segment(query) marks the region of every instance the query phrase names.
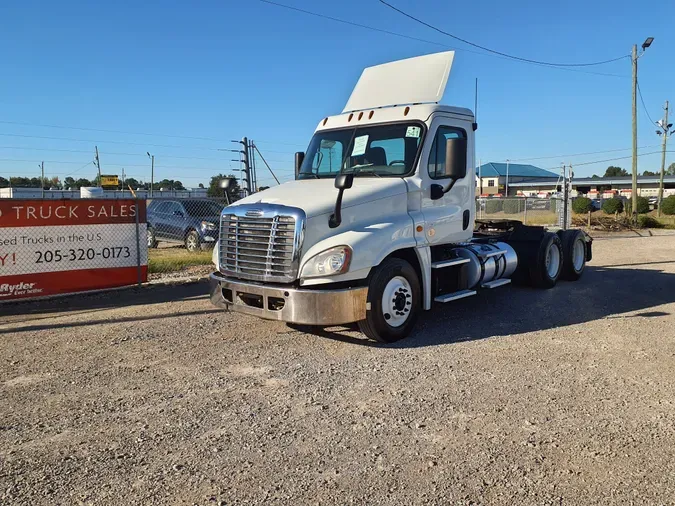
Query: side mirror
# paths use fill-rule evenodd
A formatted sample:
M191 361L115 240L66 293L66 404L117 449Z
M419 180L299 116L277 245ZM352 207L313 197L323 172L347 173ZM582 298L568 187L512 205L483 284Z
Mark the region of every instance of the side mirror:
M334 213L329 218L329 228L337 228L341 223L342 218L341 215L341 207L344 190L352 188L354 177L354 173L348 173L346 174L339 174L336 176L334 186L339 190L336 201Z
M305 157L305 153L303 152L296 152L295 155L295 179L299 179L298 178L300 172L300 169Z
M335 188L343 190L345 189L349 189L353 186L354 174L352 173L345 173L341 174L338 174L335 179Z
M446 140L446 146L445 167L444 176L456 180L464 178L466 175L467 149L467 140L464 138L451 138Z
M219 181L219 184L220 188L225 189L229 188L231 185L233 181L234 180L230 177L225 177Z

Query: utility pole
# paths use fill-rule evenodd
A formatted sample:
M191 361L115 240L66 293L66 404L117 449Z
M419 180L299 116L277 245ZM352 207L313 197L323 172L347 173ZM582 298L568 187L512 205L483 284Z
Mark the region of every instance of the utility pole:
M667 142L667 138L675 132L675 130L671 131L672 124L668 124L669 106L669 102L666 100L664 108L664 119L656 123L660 128L656 133L663 136L662 143L662 152L660 176L659 184L657 217L661 217L661 209L663 197L665 166Z
M126 169L122 168L122 183L121 188L123 192L125 188L125 170Z
M240 160L231 160L233 161L237 161L244 164L243 171L245 175L244 179L246 182L246 194L249 195L252 193L251 188L251 178L249 160L248 152L249 148L249 145L247 137L244 137L239 141L234 140L230 142L238 143L242 144L243 149L234 151L240 153Z
M506 161L506 170L505 189L505 197L508 197L508 185L509 171L509 167L510 161L508 158Z
M637 62L638 58L637 51L637 45L633 45L632 52L632 189L631 193L632 211L632 221L636 223L637 217L637 162L637 107Z
M151 173L150 194L150 198L154 197L153 196L154 178L154 155L152 155L148 152L146 152L147 156L151 159Z
M252 188L254 193L258 191L257 174L255 155L254 146L254 142L255 141L251 140L248 145L250 166L252 177Z
M43 200L45 196L44 187L45 183L44 170L44 161L42 161L40 166L41 168L41 196Z
M98 186L101 187L101 172L99 156L98 149L96 145L95 148L95 160L98 171Z
M632 211L632 221L637 224L637 177L638 167L637 158L638 154L637 123L637 98L638 76L638 58L643 55L645 51L652 43L654 38L649 36L642 45L642 51L638 56L637 45L633 45L631 57L632 63L632 189L631 193Z

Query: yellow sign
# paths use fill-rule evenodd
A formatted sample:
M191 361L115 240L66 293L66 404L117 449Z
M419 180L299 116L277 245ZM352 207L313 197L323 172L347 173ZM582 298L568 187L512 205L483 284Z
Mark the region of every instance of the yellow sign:
M119 183L119 180L117 175L101 175L101 186L106 187L104 186L108 186L117 187Z

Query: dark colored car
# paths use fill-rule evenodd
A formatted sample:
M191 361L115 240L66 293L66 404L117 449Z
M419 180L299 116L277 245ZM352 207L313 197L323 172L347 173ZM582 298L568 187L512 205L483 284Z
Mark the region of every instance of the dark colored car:
M220 214L225 206L215 201L203 199L182 199L180 200L152 200L147 209L147 243L149 248L156 248L159 241L184 244L189 251L195 251L214 246L218 239L219 233Z

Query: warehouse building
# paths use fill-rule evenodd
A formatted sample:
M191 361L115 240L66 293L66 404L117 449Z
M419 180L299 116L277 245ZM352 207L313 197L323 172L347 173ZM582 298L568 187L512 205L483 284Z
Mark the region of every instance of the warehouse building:
M610 177L578 178L572 180L572 190L577 195L583 195L592 198L608 198L619 196L630 198L632 193L632 179L629 175L625 177ZM509 195L516 195L535 196L541 194L552 194L562 190L560 182L553 181L549 178L543 178L509 183ZM638 176L637 192L639 196L649 197L658 196L659 176ZM675 176L664 176L664 197L675 193Z
M545 182L549 187L554 188L558 185L559 175L555 173L532 165L509 163L490 162L479 166L476 170L476 189L477 195L489 196L494 195L500 195L505 196L508 190L508 195L517 195L518 188L513 184L522 183L526 183L532 181Z

